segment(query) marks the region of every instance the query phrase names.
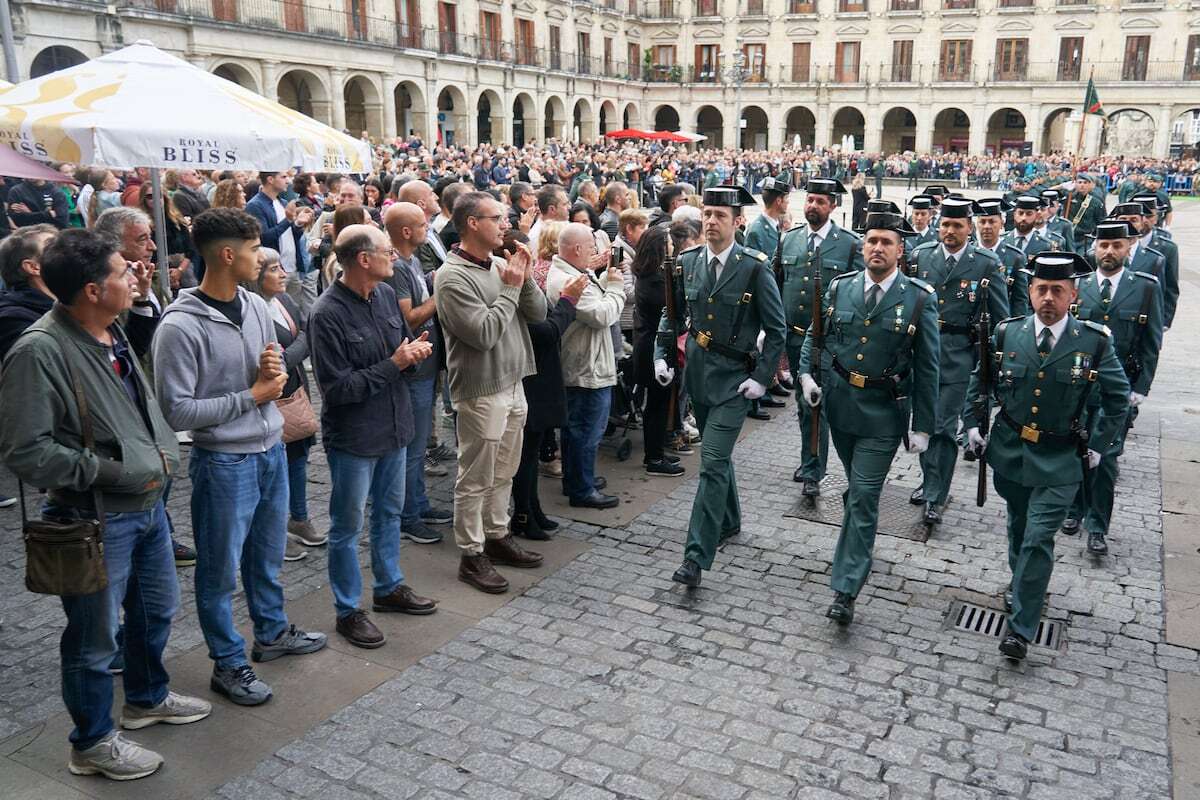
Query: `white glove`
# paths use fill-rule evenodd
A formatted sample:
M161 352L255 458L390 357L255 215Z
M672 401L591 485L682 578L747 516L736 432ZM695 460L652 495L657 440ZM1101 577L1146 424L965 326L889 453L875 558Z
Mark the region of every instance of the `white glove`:
M654 373L656 381L664 387L669 385L674 378L675 370L669 367L664 359L656 359L654 362Z
M765 331L760 331L757 338L756 343L756 348L760 353L762 350L765 339Z
M1136 392L1130 392L1129 401L1130 406L1137 407L1146 400L1146 395L1140 394Z
M967 441L967 445L966 449L974 452L978 455L982 455L987 445L987 438L983 436L978 427L973 427L968 429L966 433Z
M1089 448L1087 451L1087 461L1089 469L1095 469L1100 463L1102 457L1100 453Z
M919 454L923 453L927 450L929 442L929 435L925 433L909 431L909 436L908 453Z
M739 385L736 391L747 399L752 401L761 398L766 392L766 387L752 378L748 378Z
M820 403L823 393L821 388L815 383L810 374L806 373L800 376L801 394L810 407L817 407Z

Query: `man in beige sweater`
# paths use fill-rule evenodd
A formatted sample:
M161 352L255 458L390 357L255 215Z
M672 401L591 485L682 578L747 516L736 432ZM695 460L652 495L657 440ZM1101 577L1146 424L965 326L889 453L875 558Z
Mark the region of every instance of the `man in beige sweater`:
M459 579L487 593L504 593L509 583L492 566L536 567L542 563L541 555L523 550L508 532L508 506L513 477L519 465L527 406L521 379L537 372L526 322L546 319L546 297L531 278L533 259L529 249L519 244L517 253L507 261L492 255L508 226L503 206L486 193L472 192L459 197L453 208L453 223L461 238L436 274L436 310L444 332L451 397L457 412L458 468L454 497L454 534L462 554Z

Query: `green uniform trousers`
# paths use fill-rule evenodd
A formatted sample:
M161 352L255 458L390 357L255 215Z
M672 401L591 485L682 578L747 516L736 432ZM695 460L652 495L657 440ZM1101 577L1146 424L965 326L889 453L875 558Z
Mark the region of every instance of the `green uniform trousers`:
M870 573L873 549L876 534L881 490L901 440L901 436L860 436L834 428L831 432L833 444L842 463L848 480L848 488L843 492L844 509L843 520L832 567L831 588L836 592L842 592L856 597Z
M1082 491L1077 492L1069 516L1078 520L1082 523L1086 531L1108 535L1110 526L1115 493L1115 484L1119 474L1119 456L1123 454L1127 430L1123 430L1119 443L1108 452L1104 453L1098 466L1085 474L1087 489L1087 504L1086 508ZM1128 417L1132 418L1137 409L1132 406ZM1096 410L1093 414L1102 414L1102 411Z
M702 438L699 483L691 514L684 557L693 561L706 570L711 569L722 533L740 529L740 507L731 455L751 404L739 395L714 407L693 402L693 409Z
M958 456L957 436L960 416L966 399L967 383L963 383L941 384L939 388L935 430L930 437L928 448L919 458L923 476L924 500L930 504L945 505Z
M792 373L798 412L799 425L802 436L801 451L801 480L819 482L826 476L829 442L829 426L823 411L825 405L821 405L819 441L818 452L814 453L811 446L811 430L813 410L803 397L800 385L799 373L793 368ZM789 364L798 366L800 359L800 350L795 350L794 355L789 352Z
M1054 567L1054 538L1065 518L1079 487L1077 483L1055 486L1027 487L1009 480L993 470L993 486L1006 501L1008 516L1009 563L1012 574L1011 586L1013 594L1012 610L1009 620L1009 629L1032 642L1040 623L1046 592Z

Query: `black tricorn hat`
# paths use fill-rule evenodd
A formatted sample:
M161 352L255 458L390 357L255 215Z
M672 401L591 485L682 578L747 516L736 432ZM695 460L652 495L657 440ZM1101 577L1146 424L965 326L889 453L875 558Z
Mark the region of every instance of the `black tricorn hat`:
M1133 225L1127 221L1123 220L1111 220L1097 224L1095 230L1095 238L1099 240L1133 238L1139 235Z
M1131 198L1131 202L1138 202L1143 204L1147 210L1144 212L1148 215L1165 209L1166 205L1162 203L1157 195L1152 193L1139 193Z
M829 178L812 178L808 180L806 187L806 192L811 193L824 194L834 196L846 193L845 187L838 180Z
M862 229L863 231L876 230L888 230L896 232L903 237L917 235L903 215L898 213L885 211L867 213Z
M1142 202L1124 202L1114 206L1108 214L1109 218L1113 218L1130 215L1139 216L1146 216L1145 204Z
M927 210L932 208L934 204L934 198L926 194L919 194L912 197L908 200L908 204L915 210Z
M1088 260L1082 256L1074 253L1051 251L1035 254L1028 260L1027 271L1035 278L1046 280L1071 280L1092 274L1092 266Z
M742 207L757 205L754 196L743 186L718 185L704 190L703 201L704 206L723 206L738 209Z
M764 178L758 186L764 192L773 192L777 194L786 194L791 192L793 188L785 172L784 176L775 177L769 176Z
M950 193L946 186L938 184L934 184L926 187L924 194L939 199Z
M973 202L973 211L976 216L1001 216L1011 208L1008 202L1002 198L983 198Z
M972 215L973 207L973 202L965 198L955 197L947 197L941 204L941 218L965 218L969 219Z
M1021 195L1016 198L1014 204L1014 208L1028 210L1038 210L1043 207L1042 201L1039 197L1031 195Z

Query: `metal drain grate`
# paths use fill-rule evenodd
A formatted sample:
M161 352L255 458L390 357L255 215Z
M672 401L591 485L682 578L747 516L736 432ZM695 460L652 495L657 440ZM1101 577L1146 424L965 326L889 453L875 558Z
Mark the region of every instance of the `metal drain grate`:
M921 542L928 541L928 532L923 523L923 508L909 503L911 488L885 483L880 496L877 534L894 536ZM793 507L783 514L784 517L801 519L841 528L843 513L842 493L847 487L847 480L842 475L828 475L821 483L821 495L814 504L811 498L799 497ZM947 499L947 505L954 501L952 496Z
M951 607L948 618L951 622L950 627L960 631L1000 639L1008 632L1007 617L1003 612L963 601L956 601ZM1031 646L1052 650L1061 650L1063 626L1060 622L1043 619L1040 623Z

